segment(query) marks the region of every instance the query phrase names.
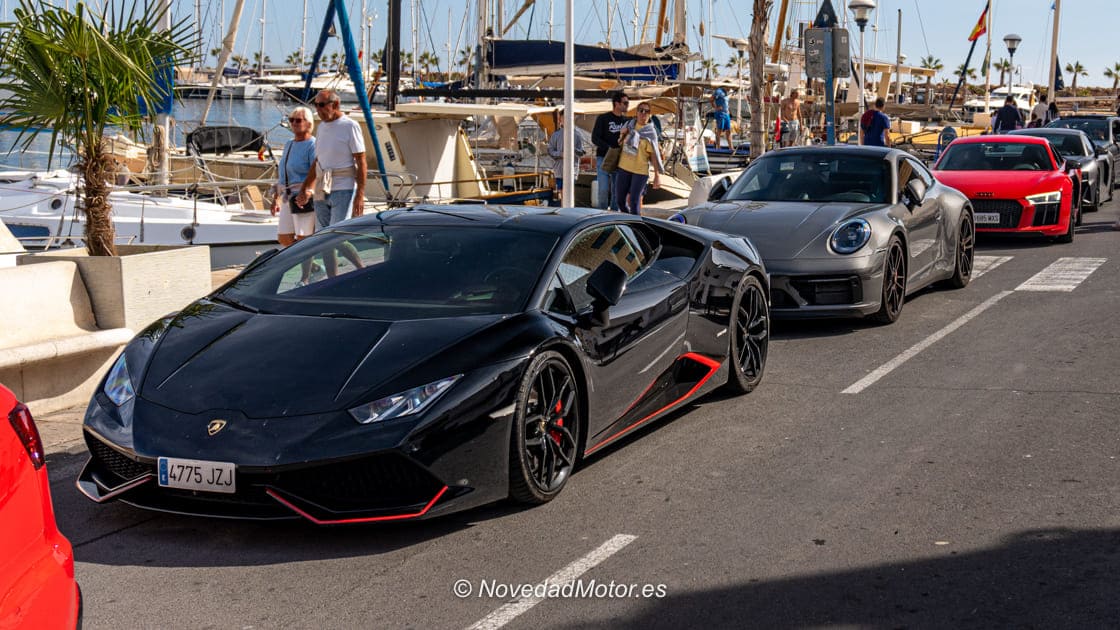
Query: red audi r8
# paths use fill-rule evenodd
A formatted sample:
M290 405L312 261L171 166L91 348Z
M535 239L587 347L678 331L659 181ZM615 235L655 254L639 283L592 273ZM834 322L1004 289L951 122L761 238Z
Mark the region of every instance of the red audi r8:
M1073 240L1075 228L1081 222L1079 197L1080 173L1076 167L1065 162L1044 138L1019 135L984 135L959 138L948 146L934 166L933 173L937 180L964 193L973 205L977 233L1021 233L1055 237L1057 241L1067 243Z
M9 422L0 424L0 628L74 628L81 623L81 595L75 580L72 545L57 529L51 499L43 445L33 419L27 407L19 403L11 391L0 384L0 412Z

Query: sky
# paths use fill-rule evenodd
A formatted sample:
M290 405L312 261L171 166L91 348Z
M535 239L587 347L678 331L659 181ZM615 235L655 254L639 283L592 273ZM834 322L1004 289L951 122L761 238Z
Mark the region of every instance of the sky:
M951 71L964 62L969 46L968 35L983 10L984 0L877 0L878 7L865 34L866 56L891 61L895 59L899 9L902 13L902 51L914 65L927 54L939 58L946 67L941 76L952 78ZM1113 46L1116 0L1064 0L1060 24L1059 55L1062 64L1078 60L1090 74L1079 79L1079 85L1111 86L1112 81L1103 76L1104 69L1120 62L1120 51ZM1014 58L1026 81L1047 82L1052 22L1051 0L993 0L992 19L992 61L1008 57L1002 36L1014 32L1023 38ZM474 44L477 2L470 0L418 0L419 20L411 20L413 1L402 0L402 49L412 50L414 21L421 51L434 50L444 67L448 61L447 48L456 51ZM260 15L264 5L265 52L277 64L300 46L304 0L246 0L235 52L250 58L260 49ZM642 19L648 0L573 0L577 43L607 42L609 20L611 44L622 47L634 43L635 4ZM707 38L699 35L701 23L706 34L747 38L751 21L752 0L687 0L689 47L707 57ZM565 0L537 0L505 37L510 38L548 38L550 12L554 39L563 39ZM234 0L203 0L200 26L207 50L218 47L233 8ZM387 0L367 0L367 23L375 51L385 45ZM307 50L314 48L328 0L307 0ZM811 20L822 0L790 0L794 19ZM171 0L175 16L195 19L195 0ZM713 39L711 47L720 65L730 59L734 51L720 39ZM363 0L346 0L357 41ZM524 0L504 0L507 23ZM970 66L979 66L983 59L985 42L982 37ZM7 18L16 0L4 0L0 9ZM847 0L831 0L838 13L846 10ZM326 51L341 50L340 40L332 39ZM770 22L775 23L780 0L775 0ZM858 46L858 31L852 22L853 45ZM72 0L52 0L59 5L70 4ZM224 8L226 18L217 19ZM1065 73L1067 87L1071 78Z

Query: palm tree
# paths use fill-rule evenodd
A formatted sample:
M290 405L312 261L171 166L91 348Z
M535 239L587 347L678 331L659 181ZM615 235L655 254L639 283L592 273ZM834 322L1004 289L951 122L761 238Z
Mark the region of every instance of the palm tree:
M222 49L219 47L215 48L211 48L209 51L209 56L215 57L216 61L219 57Z
M1112 88L1115 95L1120 84L1120 62L1115 62L1111 68L1106 68L1104 71L1104 76L1113 80L1113 84Z
M1076 96L1078 75L1088 77L1089 74L1079 61L1074 61L1074 62L1066 64L1065 71L1071 73L1072 77L1071 86L1072 91Z
M699 61L700 70L703 71L705 78L709 78L719 76L718 71L719 65L714 58L706 58Z
M753 0L752 21L748 38L750 77L762 77L764 73L765 35L773 0ZM749 98L751 111L756 113L750 120L750 154L752 159L761 156L765 149L763 121L763 90L763 81L751 80Z
M414 56L413 52L402 52L400 56L402 75L407 74L414 74L415 71L414 66Z
M45 0L22 0L0 38L0 87L10 91L0 102L0 124L25 129L18 142L26 149L43 129L51 129L49 164L60 141L76 154L82 181L79 203L86 216L85 240L90 256L116 255L108 191L116 163L105 149L104 134L108 125L142 133L144 121L158 102L170 96L167 88L159 84L156 74L163 70L193 63L199 33L182 19L165 31L160 26L166 11L157 0L133 0L131 9L115 10L107 5L95 11L80 0L71 12Z
M1000 72L999 86L1005 85L1004 80L1005 76L1012 72L1013 68L1012 63L1008 60L1000 58L993 66L994 69Z
M930 89L931 90L932 77L945 68L941 60L931 55L928 55L922 58L920 62L922 68L934 70L934 75L926 76L926 86L927 100L932 101Z
M262 56L260 51L253 53L253 57L254 65L260 73L263 69L263 65L264 64L271 63L271 59L267 54L263 56L263 62L262 64Z
M248 64L249 60L245 56L241 55L231 55L230 60L240 72L243 67Z
M976 79L977 75L976 69L971 67L966 69L965 64L961 64L953 73L958 79L959 82L963 75L966 79ZM965 86L967 89L967 80Z
M469 69L474 57L474 49L463 49L458 51L459 57L456 65L464 67L465 74L469 73Z
M294 51L285 58L284 64L291 66L303 66L305 63L299 51Z
M431 65L438 67L440 60L433 52L426 51L421 53L416 63L422 68L422 75L425 79L430 72Z

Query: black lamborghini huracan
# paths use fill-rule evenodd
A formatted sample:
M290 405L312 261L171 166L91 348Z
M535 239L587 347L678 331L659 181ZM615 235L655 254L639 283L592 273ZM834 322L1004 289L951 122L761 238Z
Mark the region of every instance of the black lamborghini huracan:
M523 207L423 206L364 217L333 226L279 252L265 253L221 289L148 327L127 345L90 402L83 431L91 456L76 484L97 503L115 499L149 509L201 515L263 519L303 517L317 523L346 523L429 517L510 497L527 504L545 503L561 492L577 462L690 399L723 385L745 394L763 378L769 337L768 279L757 252L747 240L674 223L594 210Z

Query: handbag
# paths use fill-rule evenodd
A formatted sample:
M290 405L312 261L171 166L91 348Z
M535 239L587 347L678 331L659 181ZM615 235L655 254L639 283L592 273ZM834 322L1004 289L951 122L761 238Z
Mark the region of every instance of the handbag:
M611 147L604 156L601 167L603 171L610 173L615 172L618 168L618 164L621 152L621 147Z
M289 196L289 206L292 214L301 214L313 212L315 209L313 196L309 195L306 203L302 206L298 204L296 195Z

